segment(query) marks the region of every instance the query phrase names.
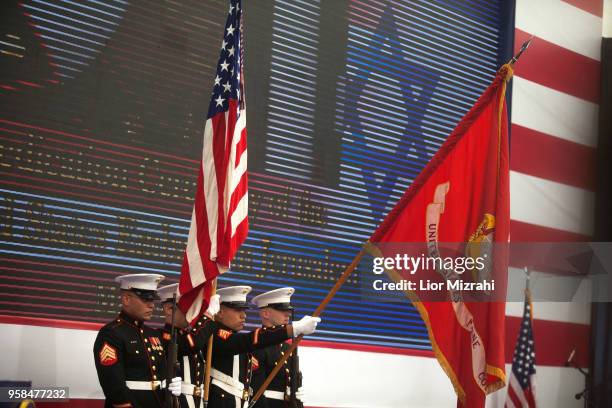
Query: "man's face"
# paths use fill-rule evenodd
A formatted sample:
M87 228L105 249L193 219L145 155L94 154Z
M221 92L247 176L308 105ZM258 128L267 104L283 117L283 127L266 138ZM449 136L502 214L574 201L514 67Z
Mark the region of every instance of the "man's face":
M187 322L185 314L176 306L174 316L174 326L180 328L184 328L188 326L188 322ZM172 324L172 302L164 302L162 308L163 306L164 315L165 319L165 323Z
M267 307L260 310L260 316L265 327L266 326L273 326L285 324L289 323L291 312L290 310L279 310L269 307Z
M243 330L246 319L246 314L245 310L241 309L236 309L223 305L222 304L219 313L215 316L215 320L219 322L233 330L238 331Z
M121 298L122 302L122 307L124 311L136 320L140 320L147 321L151 319L153 315L154 305L154 300L144 300L134 293L129 291L123 291Z

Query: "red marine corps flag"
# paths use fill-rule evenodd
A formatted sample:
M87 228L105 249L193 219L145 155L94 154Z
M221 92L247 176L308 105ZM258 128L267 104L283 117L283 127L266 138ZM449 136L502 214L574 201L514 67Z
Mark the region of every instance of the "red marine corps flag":
M185 314L189 322L195 321L206 309L211 295L212 280L229 269L230 262L248 234L248 216L246 113L244 94L242 63L242 8L240 0L231 0L227 19L209 107L204 130L203 154L198 177L196 194L186 250L184 256L179 287L179 307Z
M458 397L458 406L471 407L484 407L486 395L503 387L505 383L504 358L505 293L507 273L507 252L503 249L509 238L509 173L507 119L505 99L506 84L512 76L512 67L504 64L491 84L455 129L370 239L369 251L379 255L384 243L422 243L430 256L440 256L439 243L461 243L467 254L478 250L474 244L489 243L490 267L498 272L496 286L503 291L503 296L490 301L465 300L460 292L442 291L443 301L433 301L425 296L425 291L405 292L413 301L427 327L433 351L452 383ZM397 281L401 276L388 269L389 277ZM441 276L441 271L437 269L428 273Z

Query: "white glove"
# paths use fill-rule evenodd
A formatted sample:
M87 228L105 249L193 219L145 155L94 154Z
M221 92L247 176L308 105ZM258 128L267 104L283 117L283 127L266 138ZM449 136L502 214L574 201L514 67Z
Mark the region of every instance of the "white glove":
M177 396L177 397L181 395L181 384L182 380L181 377L174 377L168 385L168 390L173 394L171 395Z
M304 387L299 387L301 388L298 388L295 394L296 398L302 402L304 402Z
M206 311L206 313L212 316L216 315L219 312L220 308L220 295L212 295L210 299L208 307Z
M292 321L293 332L293 336L296 337L303 334L305 335L309 335L315 332L317 324L322 320L318 317L314 317L307 315L298 321Z

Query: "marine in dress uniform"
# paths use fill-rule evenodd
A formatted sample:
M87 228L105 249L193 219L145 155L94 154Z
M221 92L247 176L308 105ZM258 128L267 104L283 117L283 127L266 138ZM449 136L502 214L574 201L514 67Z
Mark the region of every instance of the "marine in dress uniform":
M297 386L301 388L301 372L294 372L294 356L291 356L271 382L255 406L259 408L277 408L304 407L301 401L303 394L302 388L297 389L295 405L290 404L291 390L291 384L292 380L296 381ZM293 309L290 300L295 291L293 287L285 287L263 293L253 298L252 302L258 308L263 327L272 327L288 323ZM260 350L256 350L253 354L259 363L258 368L254 370L252 384L254 391L258 390L278 362L291 346L284 342Z
M176 332L178 372L172 373L181 376L181 393L179 400L181 408L198 408L202 406L203 389L205 369L205 353L209 338L217 327L212 318L219 310L219 295L213 295L210 300L208 309L200 319L191 326L187 322L185 315L180 309L175 308L174 323ZM161 340L167 353L171 342L172 308L173 297L178 289L178 283L159 288L158 293L161 300L165 318L165 324Z
M236 286L220 289L216 292L220 295L221 306L220 311L215 317L218 327L213 336L211 383L209 402L210 408L240 408L248 404L251 392L251 377L253 369L257 367L258 363L253 357L252 352L272 345L281 343L293 336L313 333L320 319L307 316L290 325L282 325L260 328L248 333L238 333L243 329L246 317L245 309L249 308L246 297L251 290L250 286Z
M117 277L116 281L120 282L122 310L115 320L104 326L98 333L93 349L95 364L100 384L106 398L105 407L110 408L147 407L163 407L166 372L166 356L161 341L161 331L145 326L144 321L150 320L152 316L157 285L165 277L155 274L134 274ZM180 378L175 378L169 387L175 394L180 391Z

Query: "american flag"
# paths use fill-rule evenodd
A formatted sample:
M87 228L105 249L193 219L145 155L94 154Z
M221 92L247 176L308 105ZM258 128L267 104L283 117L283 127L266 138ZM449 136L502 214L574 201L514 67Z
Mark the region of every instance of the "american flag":
M526 289L526 294L523 315L518 338L513 357L512 365L512 369L505 406L507 408L527 407L532 408L536 407L535 396L535 346L533 338L532 323L532 307L529 289Z
M248 234L248 204L246 114L244 95L242 64L242 13L241 0L231 0L215 77L212 95L205 124L203 150L188 240L183 262L179 287L179 305L190 323L198 318L207 307L213 280L229 269L230 262Z

